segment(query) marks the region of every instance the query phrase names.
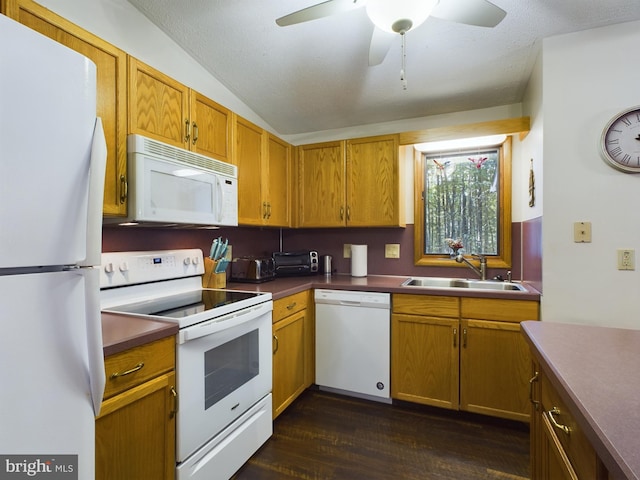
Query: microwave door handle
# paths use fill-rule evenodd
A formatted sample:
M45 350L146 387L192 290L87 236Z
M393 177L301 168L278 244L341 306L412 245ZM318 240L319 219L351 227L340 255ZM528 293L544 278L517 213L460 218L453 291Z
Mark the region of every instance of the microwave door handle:
M222 180L220 176L216 175L216 191L217 195L215 208L217 209L216 213L218 222L223 221L224 201L225 201L224 190Z

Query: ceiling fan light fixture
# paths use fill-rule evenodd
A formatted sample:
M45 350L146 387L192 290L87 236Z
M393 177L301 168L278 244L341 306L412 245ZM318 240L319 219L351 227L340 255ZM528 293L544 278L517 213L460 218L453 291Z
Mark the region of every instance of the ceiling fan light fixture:
M384 31L391 33L405 33L411 28L415 28L422 24L429 16L439 0L368 0L366 4L366 12L371 21L379 28Z

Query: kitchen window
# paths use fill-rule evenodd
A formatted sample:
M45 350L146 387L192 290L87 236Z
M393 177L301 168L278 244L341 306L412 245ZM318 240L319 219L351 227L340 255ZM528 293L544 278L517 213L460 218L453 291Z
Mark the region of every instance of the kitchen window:
M416 154L415 189L415 265L458 266L451 258L452 251L447 240L460 241L464 247L460 252L467 256L473 253L487 256L488 266L494 268L511 268L511 138L502 136L499 140L491 139L488 144L481 145L481 139L475 144L452 148L440 147L427 144Z

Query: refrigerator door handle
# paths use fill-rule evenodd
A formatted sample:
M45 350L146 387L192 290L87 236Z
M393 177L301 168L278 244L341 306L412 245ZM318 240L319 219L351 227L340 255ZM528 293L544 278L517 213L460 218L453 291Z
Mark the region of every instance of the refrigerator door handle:
M92 400L95 415L98 416L103 398L106 380L104 360L100 303L99 276L100 271L98 267L91 267L79 269L83 274L85 279L86 293L85 298L87 343L89 375Z
M84 261L79 263L80 266L87 267L101 265L102 237L102 219L104 188L107 153L107 147L101 118L97 116L95 124L92 143L89 176L89 189L87 217L87 234L86 257Z

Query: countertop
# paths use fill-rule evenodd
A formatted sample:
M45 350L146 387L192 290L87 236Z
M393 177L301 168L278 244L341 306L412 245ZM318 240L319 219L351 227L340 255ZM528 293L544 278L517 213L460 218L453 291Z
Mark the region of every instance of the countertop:
M148 319L108 313L102 313L102 329L104 356L106 357L128 349L158 340L165 337L178 334L178 325L176 324Z
M364 277L355 277L345 274L328 276L321 275L279 278L259 284L234 282L226 284L228 289L249 291L270 292L275 300L309 289L323 288L380 292L422 294L456 296L467 296L532 300L539 300L539 292L524 284L529 289L525 292L435 288L411 287L401 287L402 282L410 278L403 276L371 275ZM160 321L108 313L102 313L102 327L104 354L108 356L171 335L175 335L178 331L177 325Z
M548 321L538 322L522 322L522 330L535 356L552 383L564 400L609 471L614 479L640 479L640 330L614 328L557 323Z
M249 283L231 282L227 284L227 288L237 290L271 292L274 300L308 289L318 289L322 288L342 290L352 290L395 293L476 297L514 299L539 301L540 293L528 284L522 283L527 291L498 291L455 288L419 287L404 287L400 285L410 277L406 276L376 275L369 275L365 277L353 277L347 274L325 275L320 274L309 276L277 278L273 280L257 284Z

